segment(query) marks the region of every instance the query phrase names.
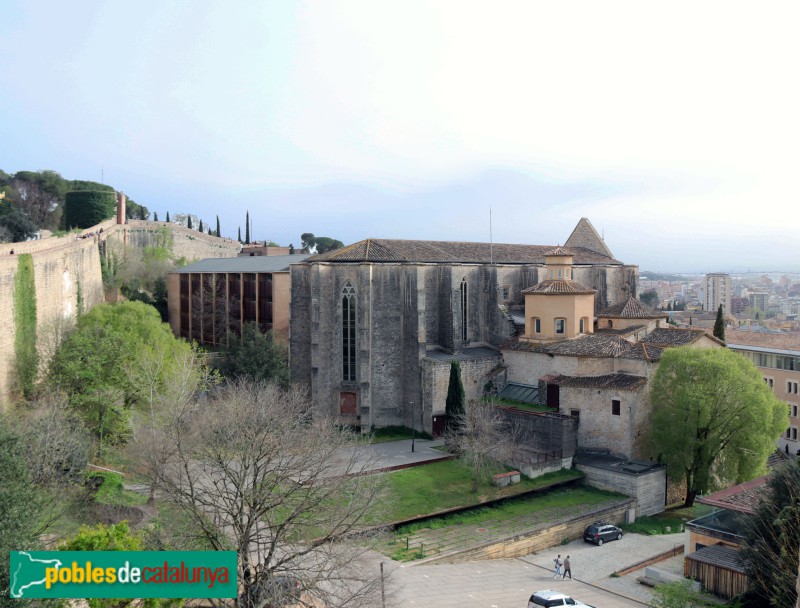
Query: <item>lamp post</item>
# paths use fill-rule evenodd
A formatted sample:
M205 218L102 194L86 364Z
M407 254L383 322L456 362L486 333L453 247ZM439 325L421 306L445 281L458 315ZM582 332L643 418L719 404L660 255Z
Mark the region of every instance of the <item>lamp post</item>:
M411 423L412 437L412 444L411 449L412 453L415 452L415 423L414 406L414 402L410 401L412 424Z

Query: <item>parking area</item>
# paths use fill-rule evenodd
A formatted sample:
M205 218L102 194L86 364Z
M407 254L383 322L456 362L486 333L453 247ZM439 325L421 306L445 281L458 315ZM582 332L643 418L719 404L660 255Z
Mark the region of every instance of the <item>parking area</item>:
M474 608L524 608L531 593L536 590L549 589L561 591L598 608L641 608L649 605L650 589L635 582L635 578L644 572L637 572L618 578L609 578L612 573L669 550L683 543L683 534L652 536L631 534L624 536L622 540L606 543L599 547L580 540L521 558L438 565L388 563L387 566L393 577L393 605L399 607ZM574 580L552 579L552 561L559 552L563 557L570 555ZM676 564L682 558L673 558Z

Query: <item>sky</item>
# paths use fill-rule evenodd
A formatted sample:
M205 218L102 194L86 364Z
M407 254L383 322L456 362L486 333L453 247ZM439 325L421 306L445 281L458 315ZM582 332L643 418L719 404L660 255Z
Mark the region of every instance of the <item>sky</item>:
M191 212L213 226L218 214L223 235L235 237L249 210L253 238L298 246L305 231L351 243L368 237L559 245L565 241L581 217L589 218L617 259L645 270L684 272L800 271L800 151L799 4L790 2L489 2L421 0L229 1L4 0L0 5L0 169L8 171L52 169L69 179L104 181L159 215Z

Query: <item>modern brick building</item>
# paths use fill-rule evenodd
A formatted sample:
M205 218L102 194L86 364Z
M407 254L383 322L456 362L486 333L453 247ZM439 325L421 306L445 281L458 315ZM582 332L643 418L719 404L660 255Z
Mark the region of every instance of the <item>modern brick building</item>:
M262 331L272 331L276 339L287 343L289 338L290 286L289 264L303 261L309 255L283 255L205 259L170 273L167 278L169 322L175 335L205 344L214 345L227 343L231 330L236 331L246 322L256 322Z

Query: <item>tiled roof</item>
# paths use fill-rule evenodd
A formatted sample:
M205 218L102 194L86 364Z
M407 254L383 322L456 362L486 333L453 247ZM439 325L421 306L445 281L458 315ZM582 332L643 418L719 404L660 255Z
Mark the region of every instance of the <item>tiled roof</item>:
M609 257L614 257L610 250L605 244L602 238L597 232L587 218L581 218L581 219L565 243L565 247L576 248L580 247L589 249Z
M574 256L574 253L570 250L559 246L552 250L548 251L543 255L548 256Z
M637 390L646 384L647 380L643 377L620 373L596 376L571 376L559 375L548 382L564 387L583 388L611 389L628 390Z
M753 480L727 488L696 499L698 503L745 513L754 513L759 501L761 495L766 489L766 483L769 476L763 476Z
M769 349L800 352L800 333L793 333L781 332L781 333L749 331L740 329L736 330L726 329L725 336L725 340L728 345L732 347L737 345L746 346L751 346Z
M593 333L620 336L626 336L634 334L648 326L645 325L633 325L623 328L619 328L597 327Z
M676 328L657 328L641 340L647 344L662 347L678 347L687 345L695 342L703 337L707 337L722 344L723 343L706 332L702 329Z
M598 318L642 319L659 319L669 317L666 313L657 311L630 295L625 301L610 307L598 314Z
M553 343L538 345L534 350L538 352L555 355L574 356L611 357L616 357L627 349L630 345L627 341L619 337L594 334L589 334L575 338Z
M662 353L664 349L662 347L642 342L637 342L639 343L632 344L620 354L620 358L641 360L651 362L659 361Z
M740 562L737 549L719 544L717 545L710 545L697 550L693 553L686 556L688 559L720 567L737 572L742 573L746 573L744 565Z
M312 256L306 262L405 262L428 263L530 264L545 265L545 255L553 246L513 244L407 240L375 239L367 239L333 251ZM573 247L574 264L600 264L621 265L622 263L612 257L588 248Z
M593 294L597 291L576 281L568 279L547 279L539 283L522 291L523 294L554 295L570 295Z

